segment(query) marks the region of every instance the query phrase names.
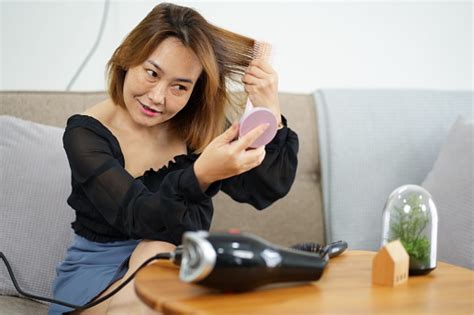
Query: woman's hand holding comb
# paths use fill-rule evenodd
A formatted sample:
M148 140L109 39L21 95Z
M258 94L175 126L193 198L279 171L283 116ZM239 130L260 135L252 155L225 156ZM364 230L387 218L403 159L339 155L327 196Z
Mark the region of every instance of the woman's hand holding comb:
M281 123L281 113L278 95L278 75L266 59L259 58L252 61L247 69L246 73L241 80L243 81L245 90L248 94L250 100L255 107L265 107L271 110L274 114L279 124Z

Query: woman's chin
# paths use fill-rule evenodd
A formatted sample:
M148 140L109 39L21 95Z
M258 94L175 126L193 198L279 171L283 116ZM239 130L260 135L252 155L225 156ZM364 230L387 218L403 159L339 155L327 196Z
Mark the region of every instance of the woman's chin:
M146 127L153 127L159 125L164 125L166 124L168 120L163 120L163 117L158 116L152 117L145 115L141 113L137 113L139 114L132 115L132 120L133 118L134 122L141 126Z

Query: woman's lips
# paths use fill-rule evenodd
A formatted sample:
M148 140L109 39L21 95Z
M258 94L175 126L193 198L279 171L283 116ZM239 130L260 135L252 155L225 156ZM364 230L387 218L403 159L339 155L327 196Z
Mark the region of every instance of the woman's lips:
M153 117L159 114L162 114L162 112L154 109L144 104L139 101L138 102L143 113L149 116Z

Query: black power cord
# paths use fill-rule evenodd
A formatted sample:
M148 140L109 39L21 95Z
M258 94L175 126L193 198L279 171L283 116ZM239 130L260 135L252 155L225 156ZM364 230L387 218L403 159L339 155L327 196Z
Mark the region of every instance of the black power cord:
M176 252L164 253L160 253L148 259L140 265L136 271L131 275L121 284L118 287L108 294L96 300L84 305L77 305L45 297L39 296L25 292L20 288L13 273L12 269L7 259L4 254L0 251L0 257L4 262L7 268L8 272L16 290L22 295L29 298L48 302L61 305L72 308L75 310L83 310L94 306L108 299L114 295L130 282L134 278L138 271L145 267L149 263L155 260L166 259L175 261L178 256ZM180 257L181 253L178 253Z

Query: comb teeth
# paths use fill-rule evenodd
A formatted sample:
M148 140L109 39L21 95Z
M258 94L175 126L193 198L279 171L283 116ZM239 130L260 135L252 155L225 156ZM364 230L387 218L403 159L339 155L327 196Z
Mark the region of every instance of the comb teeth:
M264 42L256 41L253 48L253 53L254 59L263 59L268 60L270 56L271 52L271 44Z
M317 253L322 249L322 246L320 244L316 243L309 242L307 243L301 243L291 246L291 248L299 250L308 252Z

